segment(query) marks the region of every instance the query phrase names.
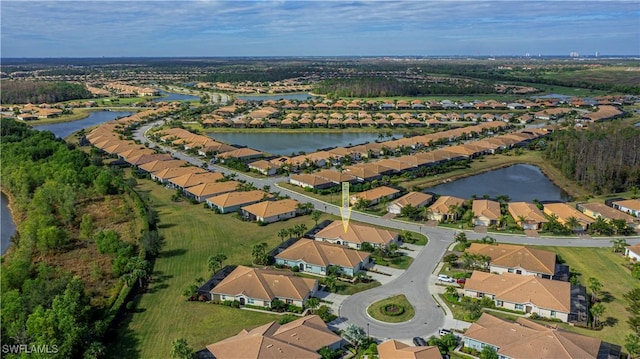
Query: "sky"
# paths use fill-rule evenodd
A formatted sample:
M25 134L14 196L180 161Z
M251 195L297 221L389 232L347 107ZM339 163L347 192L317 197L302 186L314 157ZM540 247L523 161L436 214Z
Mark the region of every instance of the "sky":
M583 56L632 55L640 55L640 0L618 1L559 1L553 0L483 1L479 0L403 1L271 1L267 0L239 1L63 1L1 0L0 5L0 57L216 57L239 56L453 56L568 55L574 51Z

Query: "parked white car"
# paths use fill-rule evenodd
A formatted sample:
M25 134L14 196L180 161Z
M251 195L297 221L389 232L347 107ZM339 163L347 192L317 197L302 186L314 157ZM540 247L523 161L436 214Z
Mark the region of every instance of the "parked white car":
M454 283L455 281L456 280L452 278L447 275L441 274L439 275L438 276L438 281L440 281L450 283Z

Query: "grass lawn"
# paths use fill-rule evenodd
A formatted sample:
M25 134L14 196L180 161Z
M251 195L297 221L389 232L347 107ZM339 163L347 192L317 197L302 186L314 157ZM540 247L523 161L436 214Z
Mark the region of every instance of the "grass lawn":
M455 320L464 320L465 315L467 312L464 308L464 306L456 304L451 303L447 300L443 294L438 294L440 302L445 304L451 312Z
M161 255L157 258L148 292L139 298L136 312L122 324L115 341L109 347L111 356L121 358L147 357L152 358L164 358L169 356L171 341L183 336L194 349L199 350L206 345L236 334L242 329L254 327L278 319L276 315L243 311L218 305L185 301L181 292L198 277L209 279L211 273L206 264L208 257L217 253L224 253L228 258L223 264L252 264L251 247L265 241L271 249L281 242L276 232L303 222L308 228L314 227L314 222L309 215L260 227L256 224L241 221L230 214L220 215L204 208L202 204L194 205L187 201L173 202L169 199L176 191L169 190L148 180L138 180L138 191L148 194L152 204L159 211L160 223L160 232L166 240ZM324 214L321 220L334 218Z
M360 283L352 284L340 281L337 281L336 286L336 293L343 295L351 295L370 289L377 287L381 285L378 281L372 281L368 283ZM333 313L336 314L338 313Z
M413 307L404 295L397 295L371 304L367 309L368 314L372 317L383 322L396 323L404 322L413 318L415 314L415 310ZM391 305L396 306L397 314L391 315L385 313L385 307L390 306Z
M392 258L383 258L377 255L371 255L375 260L376 264L393 268L402 269L406 269L410 266L413 261L413 258L406 255Z
M619 254L612 253L610 248L581 248L559 247L540 247L540 248L555 251L562 260L569 265L571 271L580 273L579 280L582 285L586 285L589 277L597 278L603 285L600 297L606 309L601 320L606 323L603 329L599 331L593 331L582 328L571 327L567 325L561 325L567 329L582 334L597 337L603 340L620 345L624 344L624 337L632 331L627 323L628 313L625 308L628 304L622 295L640 285L640 281L632 277L630 271L622 266L628 261Z

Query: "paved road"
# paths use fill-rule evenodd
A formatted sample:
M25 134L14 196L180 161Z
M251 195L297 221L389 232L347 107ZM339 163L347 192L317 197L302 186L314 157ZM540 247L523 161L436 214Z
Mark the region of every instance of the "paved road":
M449 245L453 242L453 237L458 231L452 229L436 227L429 227L419 224L393 219L387 219L353 210L351 220L428 235L429 241L415 258L413 264L399 277L381 286L356 294L345 299L339 309L339 319L335 325L342 328L349 322L369 330L370 335L380 339L389 338L408 340L415 336L427 336L436 333L446 321L442 310L432 299L429 286L433 287L435 279L432 274ZM366 309L371 303L396 294L405 294L416 310L416 316L409 321L397 324L379 322L367 316ZM220 166L208 164L207 168L226 174L236 173L237 178L253 183L258 189L269 184L272 192L279 191L298 201L312 203L317 210L335 215L340 217L340 208L336 206L281 187L277 184L288 181L286 177L255 178ZM607 247L611 245L608 239L540 237L536 238L522 236L490 233L498 242L559 246L586 247ZM175 157L188 161L197 166L205 165L202 160L154 143L149 143L150 147L157 146L169 152L174 152ZM151 142L145 138L144 133L154 125L150 124L138 128L133 137L143 142ZM478 239L486 235L467 231L467 238ZM640 236L626 238L629 244L640 243Z

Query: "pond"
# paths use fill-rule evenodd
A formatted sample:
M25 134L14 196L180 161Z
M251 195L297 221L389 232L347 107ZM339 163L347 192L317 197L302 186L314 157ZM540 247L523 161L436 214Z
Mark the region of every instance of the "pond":
M341 147L362 144L366 142L373 142L379 139L379 133L373 133L356 132L318 133L239 133L225 132L209 134L215 140L230 144L236 144L245 146L268 153L278 155L289 155L303 151L307 153L314 152L319 149L330 147ZM394 134L395 138L401 138L403 135ZM392 138L386 137L385 140L389 140Z
M162 102L183 101L199 101L201 97L191 95L175 93L172 92L160 91L162 97L153 99L152 101L155 102Z
M570 196L546 177L538 167L524 164L519 164L465 178L425 189L426 191L444 195L449 195L467 199L474 195L480 198L487 194L491 199L501 195L508 195L511 201L523 201L530 202L534 200L547 201L567 201L571 200Z
M4 254L10 244L10 240L11 236L15 233L15 224L13 221L8 205L8 198L2 193L0 196L0 247L0 254Z
M63 122L43 125L33 126L36 130L47 130L53 132L57 137L64 138L84 128L93 126L119 118L131 115L134 112L122 111L95 111L90 113L88 117L80 120L68 122Z
M235 96L236 98L247 101L260 101L273 100L277 101L278 100L291 100L306 101L315 97L311 95L306 93L292 93L288 94L284 94L262 95L239 95Z

